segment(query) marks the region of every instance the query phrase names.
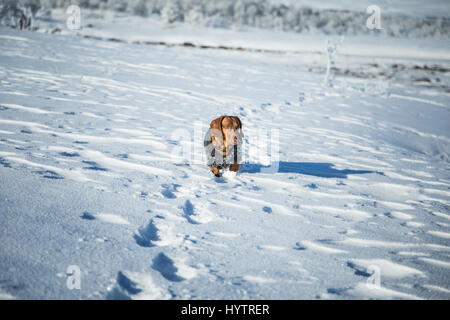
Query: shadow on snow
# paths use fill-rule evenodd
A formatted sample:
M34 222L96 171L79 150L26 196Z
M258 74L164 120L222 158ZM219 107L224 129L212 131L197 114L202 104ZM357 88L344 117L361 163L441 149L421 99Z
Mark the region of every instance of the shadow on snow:
M278 173L276 172L285 173L296 173L327 178L347 178L348 175L355 174L363 174L374 173L383 174L383 173L374 171L345 169L341 170L335 169L333 164L329 163L298 162L289 162L282 161L278 162L274 162L271 166L265 166L260 164L250 163L241 164L240 173Z

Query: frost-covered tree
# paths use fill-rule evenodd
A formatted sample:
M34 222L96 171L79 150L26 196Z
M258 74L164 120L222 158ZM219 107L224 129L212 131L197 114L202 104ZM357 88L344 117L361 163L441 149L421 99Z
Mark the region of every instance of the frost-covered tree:
M450 17L416 17L403 15L383 14L383 30L372 30L365 28L367 16L365 11L322 9L317 9L304 6L294 1L250 0L0 0L0 24L16 27L32 25L34 20L54 8L65 9L71 4L76 4L82 8L106 10L144 16L160 17L163 27L170 27L177 21L184 22L188 25L201 25L226 28L237 26L246 26L291 32L314 33L341 35L351 35L381 33L396 37L450 37Z
M133 14L138 15L143 17L147 17L148 15L147 1L143 0L140 0L134 5L133 10Z
M195 27L201 25L203 20L203 13L201 7L197 6L196 6L192 8L184 15L184 22L190 26Z
M127 10L128 6L128 1L124 0L108 0L108 8L115 11L120 12L124 12Z
M41 1L39 0L25 0L21 3L23 3L23 7L28 9L30 12L33 18L35 17L37 12L41 9Z
M2 0L0 3L0 25L10 26L11 27L21 29L31 29L34 17L37 12L41 6L39 0L25 0L21 1L11 0Z
M168 1L161 11L161 15L162 25L165 28L172 27L175 22L179 20L181 13L179 2L175 0L170 0L172 1Z

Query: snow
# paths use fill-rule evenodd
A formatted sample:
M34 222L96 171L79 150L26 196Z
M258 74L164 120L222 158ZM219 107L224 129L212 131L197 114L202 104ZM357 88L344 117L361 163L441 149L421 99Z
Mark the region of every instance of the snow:
M401 212L395 211L391 212L386 215L392 216L391 217L403 220L410 220L414 218L412 215Z
M375 299L394 299L415 300L420 300L420 297L413 295L397 291L382 287L369 288L366 283L359 283L353 288L347 291L347 293L357 299L361 299L362 297L366 298Z
M97 213L99 214L95 214L93 217L102 221L115 224L129 224L129 222L125 219L118 215L107 213Z
M308 249L317 251L323 253L333 254L338 253L347 253L347 252L342 250L331 248L312 242L312 241L305 240L298 243L298 250L303 250Z
M119 273L118 278L118 283L117 287L110 287L109 290L108 297L111 299L129 299L131 298L135 300L160 300L169 299L170 295L163 291L157 286L155 284L151 276L147 274L142 274L134 272L128 272L124 273Z
M440 267L449 269L450 267L450 263L447 261L438 260L429 258L426 258L420 257L419 260L423 261L430 264Z
M428 231L428 233L438 237L449 239L450 239L450 233L446 232L436 231Z
M380 270L384 277L399 278L411 276L423 276L422 272L416 269L397 264L385 259L350 259L348 262L349 266L361 272L365 272L371 266L377 266Z
M66 30L58 19L46 21L36 33L0 27L0 242L0 299L448 299L450 290L449 263L450 133L449 44L432 38L400 39L385 37L349 37L337 46L334 77L326 84L325 36L253 29L173 28L161 30L159 22L122 14L107 20L87 18L95 26L77 31ZM202 140L211 120L222 114L235 114L243 121L245 162L238 173L228 172L216 179L206 165ZM75 265L81 270L81 290L67 288L67 267ZM379 268L381 286L370 286L371 268ZM246 50L202 49L201 45L240 47ZM43 32L53 23L62 28L61 35ZM148 45L132 41L164 41L166 45ZM425 76L432 82L426 85L416 80ZM194 46L178 45L190 41Z

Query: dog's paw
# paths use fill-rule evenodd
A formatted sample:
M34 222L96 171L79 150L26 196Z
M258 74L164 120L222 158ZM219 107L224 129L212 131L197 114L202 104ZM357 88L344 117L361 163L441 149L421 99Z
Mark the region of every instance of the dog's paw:
M214 167L212 167L211 170L213 174L217 177L221 177L221 174L218 168Z

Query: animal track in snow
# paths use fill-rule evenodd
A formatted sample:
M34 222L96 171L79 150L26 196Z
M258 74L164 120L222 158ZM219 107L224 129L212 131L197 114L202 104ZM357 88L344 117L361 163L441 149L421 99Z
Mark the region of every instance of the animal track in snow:
M171 295L164 290L157 286L151 276L147 274L132 272L125 272L119 271L116 280L116 286L108 288L107 299L116 300L130 299L137 300L163 300L170 299Z
M184 236L180 234L176 234L173 229L169 222L162 218L155 217L150 220L146 225L140 228L133 236L137 244L144 247L161 246L175 246L180 244L183 242Z
M201 224L209 222L213 220L213 215L211 212L207 203L200 203L195 206L190 200L186 200L184 204L181 208L183 212L183 217L185 217L189 223L196 224Z
M196 270L188 266L181 261L175 261L170 258L165 254L161 252L153 259L153 263L152 268L160 272L163 277L170 281L174 282L178 282L195 277L197 274Z
M391 218L394 218L402 220L409 220L413 219L413 217L412 215L397 211L394 211L386 213L387 216Z
M163 184L161 185L162 189L161 193L165 198L170 199L174 199L178 197L173 193L179 191L177 190L180 186L179 184L175 184L171 183L173 184Z
M369 286L368 283L361 282L357 284L353 287L339 288L329 288L326 294L318 295L318 298L325 299L335 299L335 296L349 296L358 299L399 299L416 300L421 298L414 295L401 292L383 287Z
M367 276L371 275L367 271L370 266L376 266L380 269L380 273L383 277L394 278L401 278L411 276L424 276L423 272L413 268L395 263L385 259L349 259L347 263L348 266L353 269L359 274Z

